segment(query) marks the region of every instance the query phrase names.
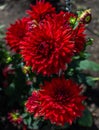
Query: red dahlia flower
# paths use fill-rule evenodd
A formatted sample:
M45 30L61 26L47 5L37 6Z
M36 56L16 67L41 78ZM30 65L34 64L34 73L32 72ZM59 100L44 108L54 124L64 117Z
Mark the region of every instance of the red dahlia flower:
M8 113L8 118L11 123L16 124L21 124L22 120L22 118L19 113L18 111L16 111Z
M71 124L76 118L81 116L84 109L85 108L82 102L82 101L86 98L79 93L81 93L81 89L78 84L77 84L71 80L66 80L66 79L62 77L63 78L55 78L50 82L45 82L45 85L40 88L42 89L38 91L38 98L34 98L35 94L35 91L33 92L31 97L30 97L26 103L26 107L28 112L33 113L39 116L43 116L45 120L46 119L48 119L52 122L50 123L54 123L58 125L65 125L63 124L67 123Z
M21 42L21 50L22 50L21 54L22 54L25 61L28 66L32 66L33 71L36 71L37 73L41 73L44 75L58 74L58 73L60 69L65 70L66 68L66 64L70 62L72 58L74 50L74 46L73 41L71 41L72 38L71 27L67 26L69 25L62 26L64 25L61 25L53 19L51 19L49 20L44 22L38 26L33 29L32 32L29 32L23 42Z
M27 18L22 18L24 19L18 20L13 24L11 24L11 26L6 30L8 30L6 34L6 39L7 43L11 48L12 49L16 52L19 52L20 51L19 47L20 49L19 45L20 47L20 40L21 42L24 38L28 30L27 26L27 22L31 19Z
M28 10L27 12L30 16L31 18L37 20L38 22L43 19L48 15L50 15L54 13L55 13L55 8L53 7L52 6L49 2L44 2L44 0L39 1L37 0L37 1L36 5L31 5L32 10Z

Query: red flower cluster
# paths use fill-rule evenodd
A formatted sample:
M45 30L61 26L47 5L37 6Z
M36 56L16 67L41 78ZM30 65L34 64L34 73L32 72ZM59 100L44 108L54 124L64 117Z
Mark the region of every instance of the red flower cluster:
M32 6L32 10L28 10L29 17L26 17L20 20L17 20L16 23L11 25L8 29L7 35L6 38L8 45L17 52L21 53L23 57L23 58L26 63L26 65L31 66L33 71L45 75L58 74L60 70L64 71L66 68L68 63L70 63L74 54L81 52L84 48L85 42L85 38L84 29L85 31L84 25L79 26L75 29L71 26L70 22L71 18L78 18L73 13L63 12L57 13L56 14L55 9L50 3L42 1L37 1L37 4Z
M48 119L52 122L50 123L54 123L58 125L64 125L66 122L70 124L78 117L80 117L82 114L83 109L84 111L84 104L83 106L82 101L86 98L79 93L81 93L81 89L78 84L77 84L71 80L67 80L63 77L61 78L55 78L50 82L45 82L45 83L42 87L41 85L41 90L33 92L31 97L29 97L28 101L26 103L26 107L28 112L33 113L35 117L42 116L45 118L43 119Z
M83 51L86 41L84 32L85 30L85 25L79 20L78 19L79 17L72 13L66 12L61 11L60 13L56 13L55 9L50 3L46 2L44 2L44 0L39 1L37 0L37 1L36 5L31 6L32 10L28 10L27 12L29 16L16 21L14 25L13 23L8 29L6 37L7 43L15 52L19 52L22 56L27 66L31 66L33 71L34 72L45 75L49 76L53 74L59 74L60 70L62 71L66 70L67 66L71 61L74 55ZM44 119L48 119L53 123L57 124L58 125L63 125L67 123L71 124L76 118L81 116L84 109L84 105L82 103L85 98L85 97L81 95L81 89L79 85L71 80L67 80L63 77L61 78L55 78L50 81L52 82L46 82L42 87L41 85L41 89L37 91L33 91L32 95L28 100L26 103L26 107L28 112L33 113L35 117L44 117ZM20 122L22 118L18 118L17 114L9 113L9 118L11 121ZM24 73L28 73L27 67L23 68ZM74 22L70 22L73 20L74 18ZM30 82L27 84L31 84Z

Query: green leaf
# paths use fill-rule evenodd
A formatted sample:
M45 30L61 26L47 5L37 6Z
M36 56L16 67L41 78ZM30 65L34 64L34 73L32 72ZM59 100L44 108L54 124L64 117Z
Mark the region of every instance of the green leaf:
M3 32L4 26L5 25L0 25L0 40L4 38L5 34L4 36L4 30Z
M28 120L28 125L30 126L32 122L32 118L34 117L29 117Z
M31 126L31 125L33 121L33 117L26 113L26 115L24 114L22 115L24 123L29 126Z
M86 45L89 46L87 45L92 45L93 43L93 39L92 38L88 38Z
M3 39L5 35L3 33L1 36L0 34L0 39Z
M84 60L90 57L92 55L90 53L86 52L80 52L79 55L80 59L83 59Z
M79 18L83 12L82 9L81 11L77 11L77 14Z
M29 115L29 113L26 113L26 112L22 114L22 117L23 119L28 117Z
M74 30L78 27L79 23L77 20L74 25L73 31Z
M39 120L35 120L33 123L33 127L35 130L39 128L38 124L39 122Z
M84 112L82 117L78 119L78 124L85 127L91 127L93 123L93 119L91 114L87 108Z
M87 76L86 79L87 84L92 87L96 86L95 85L95 81L99 81L99 77L95 77Z
M4 28L5 26L4 25L0 25L0 30Z
M99 71L99 64L96 63L92 61L86 60L82 61L81 61L79 65L79 69L82 70L88 70L95 71Z

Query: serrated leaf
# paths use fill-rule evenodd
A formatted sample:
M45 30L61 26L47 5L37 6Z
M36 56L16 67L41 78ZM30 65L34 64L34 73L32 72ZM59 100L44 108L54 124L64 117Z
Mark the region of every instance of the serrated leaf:
M88 70L95 71L99 71L99 64L96 63L92 61L86 60L82 61L81 61L79 65L79 69L82 70Z
M83 116L82 117L78 119L78 124L85 127L91 127L93 123L93 119L91 114L87 108L83 113Z

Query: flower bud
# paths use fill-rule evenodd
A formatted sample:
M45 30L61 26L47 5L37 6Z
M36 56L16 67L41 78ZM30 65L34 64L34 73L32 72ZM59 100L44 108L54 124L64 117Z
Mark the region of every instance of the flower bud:
M26 74L29 72L30 68L31 67L25 66L23 66L22 69L23 73Z
M82 13L78 19L79 21L85 24L91 23L90 22L92 18L91 11L91 9L88 9L86 10Z
M13 59L9 56L8 58L7 56L6 63L10 63L12 60Z
M73 25L75 24L76 20L76 18L75 17L71 17L70 20L70 24Z

